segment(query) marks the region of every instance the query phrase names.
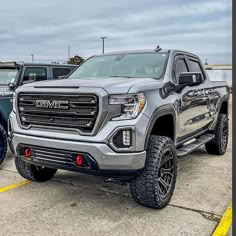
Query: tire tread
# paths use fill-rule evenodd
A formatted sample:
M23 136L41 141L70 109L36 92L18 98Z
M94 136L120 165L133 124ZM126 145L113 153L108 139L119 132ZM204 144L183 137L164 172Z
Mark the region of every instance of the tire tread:
M55 174L57 171L56 169L46 168L42 170L37 170L35 165L30 164L21 159L20 157L16 156L15 161L16 168L18 172L23 178L33 181L42 182L50 180Z
M227 147L227 143L225 148L223 147L222 146L222 141L221 143L222 135L222 131L224 124L226 118L228 120L228 118L226 114L220 113L218 119L216 127L214 131L215 136L214 139L209 142L205 144L206 151L210 154L219 155L223 155L225 152ZM227 122L227 127L228 125L228 121Z
M131 181L130 186L131 195L132 195L135 201L142 205L149 207L158 209L162 208L168 204L170 200L174 190L176 181L177 159L176 155L176 151L172 140L169 137L151 135L149 141L147 149L147 155L145 167L142 173L137 177ZM167 145L172 147L172 152L173 150L176 165L175 166L175 174L173 183L172 190L169 197L164 201L158 196L157 183L157 176L156 174L158 170L162 155L164 150Z
M7 135L6 131L2 125L0 123L0 135L2 136L3 140L2 139L3 143L3 149L0 153L0 165L1 165L5 158L7 153Z

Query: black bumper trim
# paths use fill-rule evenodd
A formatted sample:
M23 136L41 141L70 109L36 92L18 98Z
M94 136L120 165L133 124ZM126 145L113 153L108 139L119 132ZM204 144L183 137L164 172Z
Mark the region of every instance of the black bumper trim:
M101 170L98 165L96 161L90 155L86 153L76 152L66 150L46 148L22 144L19 144L17 148L17 156L21 158L26 162L35 165L39 165L55 169L60 169L75 172L98 176L123 180L127 180L134 177L139 173L140 173L142 169L132 170L110 170L112 169L107 170L105 169ZM62 158L53 157L51 154L46 158L37 158L35 154L36 154L35 149L47 150L49 154L54 152L55 156L58 152L61 155L68 153L68 159L62 161ZM88 163L88 166L82 167L77 166L75 162L75 158L73 161L73 157L80 154L84 155ZM28 158L24 156L24 149L29 146L32 150L32 157Z

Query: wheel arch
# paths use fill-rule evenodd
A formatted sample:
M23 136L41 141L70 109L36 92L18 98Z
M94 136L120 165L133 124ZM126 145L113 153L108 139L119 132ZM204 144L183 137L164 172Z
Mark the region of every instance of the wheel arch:
M227 115L228 117L228 100L224 99L221 104L219 111L219 113L222 113Z
M217 110L215 116L215 118L211 126L210 125L210 129L212 132L215 128L217 124L218 118L220 113L226 114L228 118L228 114L229 110L228 108L229 102L229 98L227 96L223 96L225 97L222 97L220 101L218 107L217 105Z
M175 109L171 106L169 107L165 107L157 109L154 113L151 119L148 127L147 132L145 143L145 149L147 148L148 142L150 135L155 134L153 135L158 135L170 137L173 141L175 144L176 138L176 116ZM165 125L168 124L167 126Z

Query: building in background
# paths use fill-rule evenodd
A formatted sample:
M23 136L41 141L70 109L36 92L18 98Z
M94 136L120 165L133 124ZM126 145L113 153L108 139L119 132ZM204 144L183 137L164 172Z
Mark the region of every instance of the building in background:
M207 64L209 65L205 65L206 70L210 78L210 80L215 81L226 81L231 89L232 89L232 65L230 64Z

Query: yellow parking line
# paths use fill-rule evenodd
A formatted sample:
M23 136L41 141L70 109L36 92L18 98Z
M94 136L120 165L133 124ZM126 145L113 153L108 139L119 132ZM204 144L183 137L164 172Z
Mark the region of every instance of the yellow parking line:
M26 180L16 183L3 187L0 188L0 193L2 193L16 188L30 183L32 181Z
M221 220L217 227L213 233L212 236L226 236L229 230L232 223L232 202L231 202L225 212L222 218L221 219Z

